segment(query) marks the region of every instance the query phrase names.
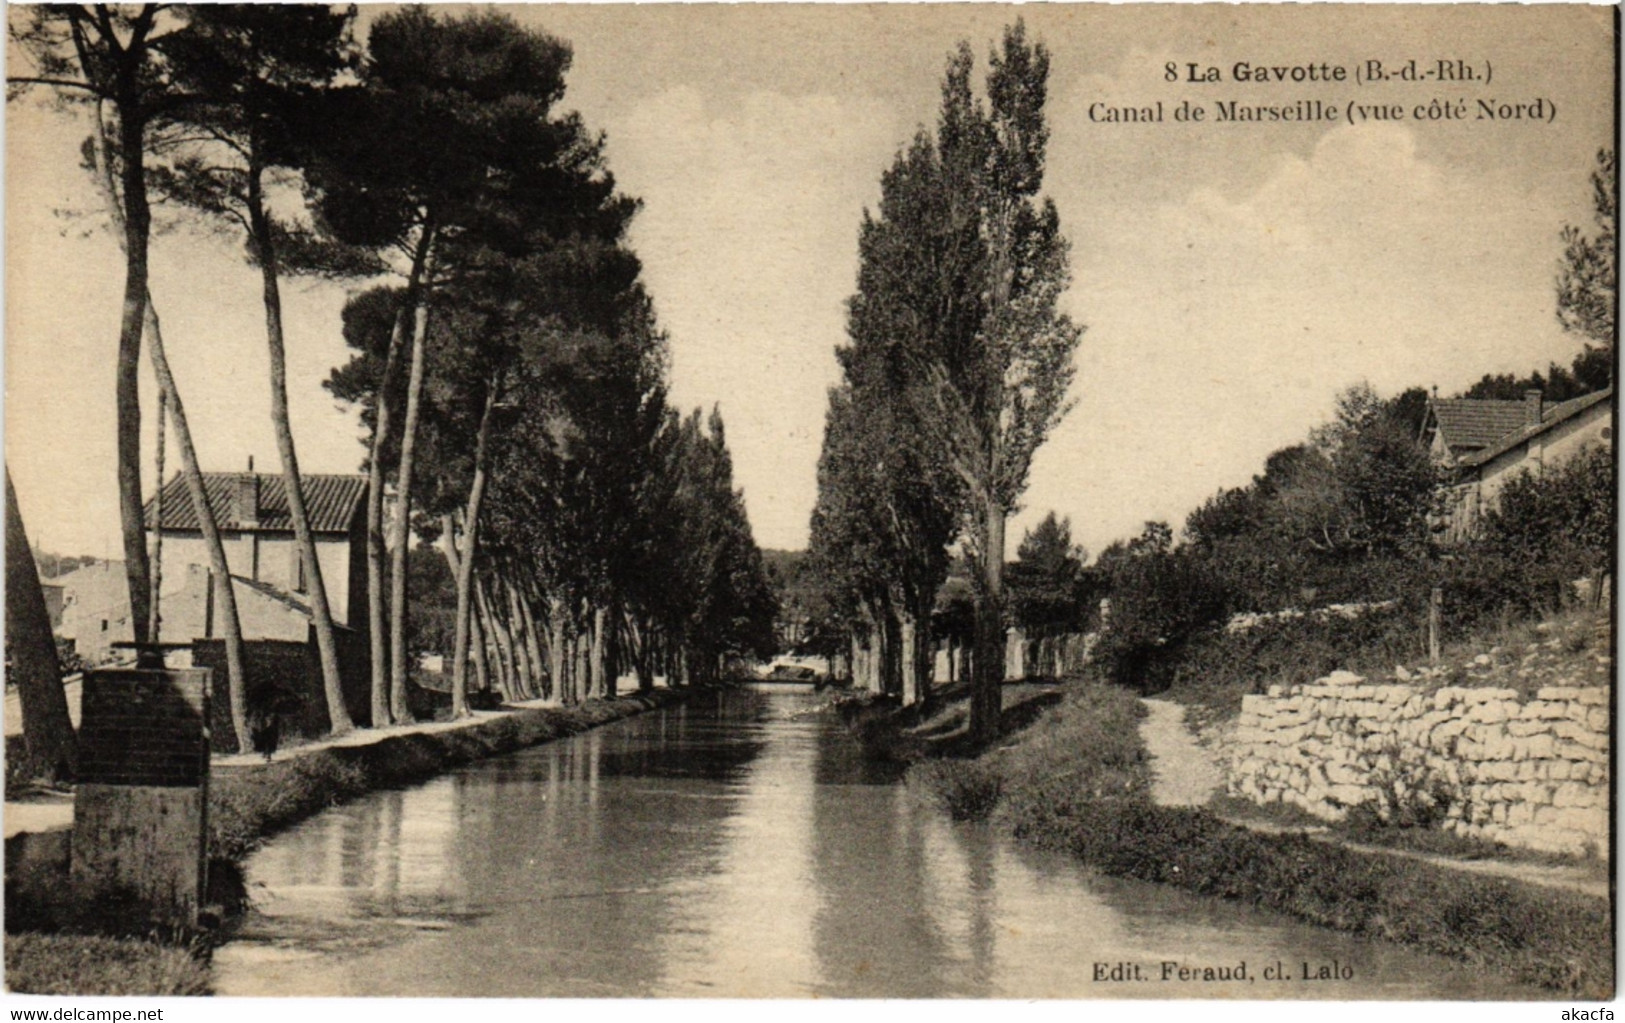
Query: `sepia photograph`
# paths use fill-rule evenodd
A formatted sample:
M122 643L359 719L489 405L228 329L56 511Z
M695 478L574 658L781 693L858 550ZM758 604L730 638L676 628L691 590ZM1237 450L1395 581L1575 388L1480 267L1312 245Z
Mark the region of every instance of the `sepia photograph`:
M188 1020L201 1007L338 1018L376 998L416 1019L471 1008L516 1021L709 1000L728 1019L888 1000L1001 999L1126 1019L1157 1002L1326 1011L1377 1000L1413 1020L1421 1003L1547 1003L1602 1021L1616 993L1614 819L1619 7L1580 4L714 3L447 4L8 4L4 178L4 995L15 1019Z

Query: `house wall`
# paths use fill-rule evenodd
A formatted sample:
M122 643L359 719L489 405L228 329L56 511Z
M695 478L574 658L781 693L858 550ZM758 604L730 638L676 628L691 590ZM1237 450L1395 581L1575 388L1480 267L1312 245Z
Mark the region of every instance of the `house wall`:
M164 593L161 599L160 638L168 642L183 642L222 634L218 605L211 610L211 573L205 568L189 564L183 583L176 590ZM280 601L267 596L240 582L235 582L234 589L242 634L247 639L265 639L303 641L309 628L309 618Z
M1544 468L1558 465L1593 444L1612 445L1613 419L1611 403L1603 401L1471 470L1472 478L1450 489L1450 519L1444 534L1445 542L1461 542L1477 534L1485 515L1496 506L1501 490L1521 471L1540 473Z
M296 587L297 545L292 534L232 532L222 536L227 562L233 574L267 583L299 598L309 591ZM351 537L328 534L317 537L317 554L335 623L352 625ZM165 533L161 561L165 578L182 578L191 566L207 570L211 562L205 543L200 533Z
M131 625L127 579L121 562L106 561L87 566L52 581L62 587L63 607L57 634L74 641L76 652L92 665L103 663L113 658L112 643L133 641L133 629Z
M1430 692L1409 684L1370 684L1351 673L1339 672L1308 685L1271 688L1269 695L1244 696L1228 778L1229 793L1258 803L1287 802L1323 819L1338 820L1353 806L1391 804L1417 791L1437 793L1447 806L1443 827L1456 833L1538 850L1571 853L1608 848L1609 692L1601 687L1545 687L1526 702L1512 689L1444 687Z
M1558 465L1592 443L1611 444L1611 429L1607 438L1602 437L1604 430L1612 426L1611 404L1604 400L1531 439L1528 443L1515 447L1478 467L1479 502L1486 508L1492 505L1507 482L1523 469L1537 474L1545 467Z

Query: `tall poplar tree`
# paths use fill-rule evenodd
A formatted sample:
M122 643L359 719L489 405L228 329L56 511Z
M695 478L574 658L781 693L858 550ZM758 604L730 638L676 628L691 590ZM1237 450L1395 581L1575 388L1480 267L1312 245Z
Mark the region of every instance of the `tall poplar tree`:
M922 132L883 178L880 215L864 227L875 249L893 252L880 268L914 265L921 269L900 292L899 312L908 397L922 440L920 451L937 450L963 487L964 537L975 568L976 636L970 726L974 741L987 741L997 729L1003 673L1005 524L1026 486L1033 455L1068 409L1067 393L1074 371L1071 358L1083 331L1056 307L1070 281L1066 243L1053 202L1040 198L1048 130L1043 118L1050 58L1042 44L1029 43L1021 21L1005 31L1001 47L990 57L985 100L974 95L971 83L974 59L967 43L950 55L935 138Z

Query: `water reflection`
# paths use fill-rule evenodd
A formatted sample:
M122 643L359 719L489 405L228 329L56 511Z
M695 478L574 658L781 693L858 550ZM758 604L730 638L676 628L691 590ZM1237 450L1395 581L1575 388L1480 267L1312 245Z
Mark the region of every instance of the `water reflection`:
M985 827L953 825L896 783L897 770L863 763L851 739L810 694L749 692L706 698L472 767L411 790L380 793L318 816L269 843L248 865L259 909L214 960L221 993L548 996L1183 997L1512 997L1523 995L1464 968L1392 946L1373 945L1266 914L1153 886L1090 877L1068 861L1013 848ZM1356 969L1352 983L1319 985L1095 983L1096 962L1225 964L1244 958L1253 965L1333 958Z

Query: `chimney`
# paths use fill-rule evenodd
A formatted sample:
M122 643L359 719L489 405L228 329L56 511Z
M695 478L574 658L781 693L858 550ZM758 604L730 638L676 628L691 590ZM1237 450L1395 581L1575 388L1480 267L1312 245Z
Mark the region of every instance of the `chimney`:
M237 475L235 479L233 495L233 512L240 525L250 527L258 526L259 488L257 475L252 472Z
M1537 389L1529 389L1524 392L1524 400L1526 412L1526 426L1537 426L1541 423L1543 414L1543 400L1542 391Z

